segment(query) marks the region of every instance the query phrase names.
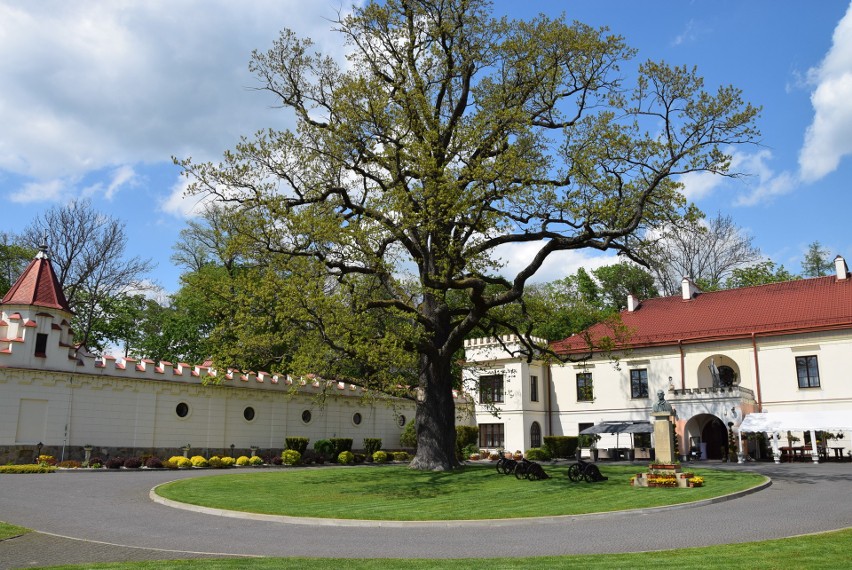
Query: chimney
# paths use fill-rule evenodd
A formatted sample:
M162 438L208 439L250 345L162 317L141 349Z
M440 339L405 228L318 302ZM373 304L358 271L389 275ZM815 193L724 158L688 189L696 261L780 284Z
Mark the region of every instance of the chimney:
M627 310L630 312L634 312L639 307L640 303L638 299L632 294L628 294L627 299Z
M701 293L700 289L696 286L694 282L688 276L684 276L682 280L682 300L689 300L693 298L698 294Z
M847 275L849 271L846 263L843 257L838 254L834 261L836 272L836 277L838 281L847 279Z

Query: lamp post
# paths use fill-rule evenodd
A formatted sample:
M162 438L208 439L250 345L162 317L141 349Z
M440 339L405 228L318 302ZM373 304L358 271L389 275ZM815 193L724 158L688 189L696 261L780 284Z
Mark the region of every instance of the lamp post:
M43 447L43 443L39 442L36 446L37 450L35 461L37 463L39 462L39 458L41 455L41 451Z

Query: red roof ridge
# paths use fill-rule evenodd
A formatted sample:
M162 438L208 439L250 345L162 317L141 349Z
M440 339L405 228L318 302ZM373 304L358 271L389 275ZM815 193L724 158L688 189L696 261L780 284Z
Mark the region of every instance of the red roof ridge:
M44 247L30 263L15 283L1 300L0 304L37 306L62 310L68 312L72 312L70 308L47 255Z

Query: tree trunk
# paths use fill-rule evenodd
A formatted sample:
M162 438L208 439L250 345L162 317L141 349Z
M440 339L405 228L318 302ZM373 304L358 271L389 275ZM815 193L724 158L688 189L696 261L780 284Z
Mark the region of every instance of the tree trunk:
M417 438L417 452L410 466L414 469L433 471L450 471L460 466L455 454L456 433L455 428L456 409L452 391L451 358L442 354L437 357L421 355L420 392L417 403L415 422Z

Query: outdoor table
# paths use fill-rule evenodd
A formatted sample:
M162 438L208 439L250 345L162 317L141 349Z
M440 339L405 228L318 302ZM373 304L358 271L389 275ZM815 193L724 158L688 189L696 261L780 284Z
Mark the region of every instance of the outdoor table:
M833 450L835 460L838 461L842 461L843 459L843 453L844 447L830 447L829 449Z
M781 456L781 462L792 462L794 454L794 448L790 446L780 446Z

